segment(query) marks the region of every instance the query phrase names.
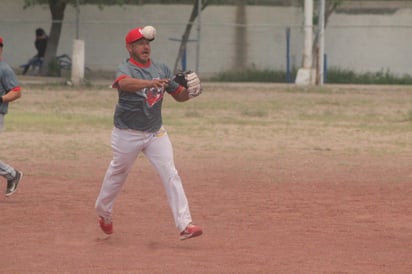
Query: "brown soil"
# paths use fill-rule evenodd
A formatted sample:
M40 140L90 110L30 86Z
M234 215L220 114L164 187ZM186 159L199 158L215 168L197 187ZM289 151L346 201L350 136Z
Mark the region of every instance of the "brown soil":
M144 156L139 158L116 204L114 215L114 234L106 237L99 229L94 209L94 203L105 171L110 159L109 130L96 133L93 137L107 146L104 152L88 150L72 155L66 150L58 157L45 154L41 157L27 154L27 149L16 150L12 164L26 173L16 194L8 198L0 197L1 214L0 273L406 273L412 271L412 188L411 157L409 153L378 156L366 153L339 154L326 150L299 151L255 149L253 153L240 151L187 150L182 144L185 140L174 140L176 161L189 200L194 221L204 229L204 234L200 237L180 242L159 178ZM11 132L4 135L15 140L44 138L42 149L62 140L51 140L41 136ZM78 138L87 138L87 132Z

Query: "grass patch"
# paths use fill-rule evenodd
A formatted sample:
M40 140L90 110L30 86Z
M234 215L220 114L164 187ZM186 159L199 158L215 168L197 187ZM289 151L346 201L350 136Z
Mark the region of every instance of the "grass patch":
M306 151L318 148L328 148L327 151L354 152L359 153L363 151L406 152L412 153L410 142L410 132L412 132L412 88L380 89L361 90L338 86L306 89L286 86L269 85L259 90L248 84L221 87L215 84L208 86L206 82L204 94L185 103L176 102L169 96L165 97L163 109L163 121L172 138L182 145L190 146L194 137L201 146L213 150L235 150L250 151L262 149L273 151L293 149ZM113 113L118 94L103 89L91 88L87 91L61 87L57 90L53 89L34 88L24 94L21 99L10 105L9 112L6 118L6 129L4 134L12 134L12 138L5 138L4 145L11 145L14 138L24 138L24 144L33 145L37 142L35 153L49 153L52 148L61 147L55 151L64 154L64 149L79 147L83 150L94 148L109 152L110 135L113 124Z
M249 117L264 117L268 115L268 112L266 110L260 109L245 109L240 113L244 116Z
M111 119L107 117L102 117L93 115L89 115L77 113L64 114L57 114L53 112L47 113L42 113L20 112L21 111L13 113L13 115L8 115L7 120L7 131L16 131L23 128L27 131L32 131L61 134L63 133L68 134L74 133L80 130L88 129L105 128L110 127L113 123Z
M409 110L406 116L406 121L412 122L412 110Z

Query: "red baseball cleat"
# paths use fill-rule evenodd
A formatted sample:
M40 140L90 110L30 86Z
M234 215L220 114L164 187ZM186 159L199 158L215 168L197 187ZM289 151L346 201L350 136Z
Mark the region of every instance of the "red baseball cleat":
M108 220L102 217L99 217L99 223L100 227L105 234L112 234L113 232L113 224L111 220Z
M181 232L180 235L180 240L190 239L191 238L199 236L202 234L202 229L196 225L190 224L186 227L186 229Z

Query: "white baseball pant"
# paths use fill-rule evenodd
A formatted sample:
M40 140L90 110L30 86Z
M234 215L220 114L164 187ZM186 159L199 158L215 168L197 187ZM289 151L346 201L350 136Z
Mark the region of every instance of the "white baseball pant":
M96 210L98 215L107 219L111 219L115 200L127 178L129 172L139 154L143 152L159 174L167 195L169 205L171 209L177 229L182 232L186 227L192 221L187 199L182 184L181 179L175 167L172 145L165 129L163 127L156 133L151 133L139 131L114 128L112 132L112 146L113 158L107 170L98 196L95 205Z
M1 161L0 162L0 176L2 176L9 180L13 179L16 175L16 170L7 164ZM0 114L0 133L3 129L4 125L4 119L5 115L4 114Z
M11 180L11 179L15 178L16 174L16 170L7 164L1 161L0 162L0 176L2 176L6 178L7 180Z

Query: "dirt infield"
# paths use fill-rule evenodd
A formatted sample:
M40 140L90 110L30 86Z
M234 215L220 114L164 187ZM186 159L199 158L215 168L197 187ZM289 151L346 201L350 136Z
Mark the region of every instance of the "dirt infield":
M410 273L412 269L412 169L411 142L402 149L382 153L360 150L343 151L331 143L304 144L300 141L287 140L288 133L274 132L271 142L267 142L259 135L244 135L244 146L224 132L216 132L214 140L200 138L200 144L193 146L193 138L177 132L178 126L171 121L169 132L175 148L176 164L184 183L194 221L204 229L204 236L180 242L160 181L144 156L139 158L116 204L114 215L114 234L108 238L99 230L93 206L105 171L110 159L110 128L87 129L70 135L13 129L1 135L6 145L16 144L3 150L1 157L25 172L25 176L16 194L8 198L0 197L1 214L0 273ZM40 89L27 96L31 105L36 105ZM349 136L339 139L339 146L352 145L353 139ZM220 142L221 146L215 147L211 144Z

